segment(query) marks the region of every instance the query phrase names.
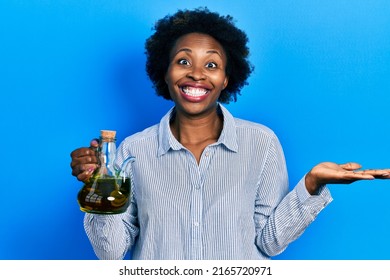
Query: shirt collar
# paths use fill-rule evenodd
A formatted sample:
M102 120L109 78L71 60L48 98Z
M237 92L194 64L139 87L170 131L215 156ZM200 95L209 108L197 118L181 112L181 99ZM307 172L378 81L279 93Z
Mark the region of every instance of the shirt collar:
M158 142L159 146L158 151L158 156L161 156L169 151L170 149L175 150L179 150L184 148L183 146L173 135L170 128L170 121L175 111L175 107L173 107L164 115L160 122L159 127ZM222 144L228 149L234 152L238 151L236 128L234 117L231 114L225 107L220 104L219 103L218 108L219 112L223 115L223 128L220 136L217 142L212 145L217 145Z

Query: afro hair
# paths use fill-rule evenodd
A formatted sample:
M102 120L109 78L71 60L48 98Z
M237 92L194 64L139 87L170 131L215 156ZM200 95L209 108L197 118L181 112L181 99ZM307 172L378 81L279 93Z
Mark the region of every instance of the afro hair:
M157 21L154 27L155 33L147 39L145 44L146 54L146 71L156 91L156 94L168 100L171 100L168 88L164 78L169 66L169 58L170 52L176 41L182 36L191 33L201 33L209 35L218 41L222 46L226 54L227 58L226 74L229 78L229 82L226 88L222 91L218 101L222 103L227 103L237 100L237 94L239 94L243 86L247 84L247 80L254 68L248 60L249 52L247 45L248 39L246 34L235 26L233 19L230 15L222 16L215 12L211 12L206 8L198 8L193 10L178 10L175 14L167 16Z

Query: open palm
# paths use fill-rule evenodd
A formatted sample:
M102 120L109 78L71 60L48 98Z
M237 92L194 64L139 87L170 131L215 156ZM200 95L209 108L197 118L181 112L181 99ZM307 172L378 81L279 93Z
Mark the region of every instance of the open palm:
M359 180L371 180L376 178L385 179L390 179L390 169L374 169L360 170L361 165L357 163L351 162L344 164L338 164L331 162L324 162L315 166L306 176L306 185L310 193L315 193L319 186L329 184L349 184Z

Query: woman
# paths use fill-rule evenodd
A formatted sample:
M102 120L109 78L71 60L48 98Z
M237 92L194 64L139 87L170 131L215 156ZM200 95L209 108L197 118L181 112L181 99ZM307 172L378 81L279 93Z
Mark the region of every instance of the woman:
M132 170L134 183L132 202L125 213L116 215L86 214L84 223L86 232L98 257L102 259L122 259L130 249L135 259L267 259L280 253L293 241L299 237L320 212L332 199L326 184L335 183L349 183L359 180L379 178L390 178L390 170L357 170L361 166L355 163L337 164L328 162L319 164L309 171L293 189L289 191L286 166L282 149L276 136L270 129L260 124L234 118L222 104L234 101L252 71L248 58L249 53L246 34L235 26L230 16L223 17L206 9L197 9L192 11L185 10L164 18L156 23L155 32L146 42L147 72L155 87L157 94L174 102L173 108L155 125L125 139L118 148L116 163L119 167L129 155L137 158ZM86 181L98 165L93 149L98 143L92 142L90 148L81 148L72 152L72 174L82 181Z

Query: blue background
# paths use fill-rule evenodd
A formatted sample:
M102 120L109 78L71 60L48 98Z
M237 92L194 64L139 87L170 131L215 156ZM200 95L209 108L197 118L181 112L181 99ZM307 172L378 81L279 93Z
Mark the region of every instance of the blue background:
M84 146L103 129L118 130L118 143L125 137L157 122L173 104L156 96L145 72L144 42L152 33L151 28L156 20L181 8L192 8L207 5L211 10L232 15L237 21L237 26L245 30L250 38L251 60L256 68L238 101L227 106L235 116L266 124L276 132L284 148L292 187L316 164L322 161L346 162L355 160L367 168L389 168L390 34L390 1L335 0L321 1L297 0L220 1L92 0L23 1L1 0L0 5L0 103L1 163L0 259L96 259L82 226L83 214L78 207L76 196L81 184L71 174L69 153L77 147ZM334 200L300 238L275 259L390 259L389 205L390 181L362 181L351 185L330 185Z

